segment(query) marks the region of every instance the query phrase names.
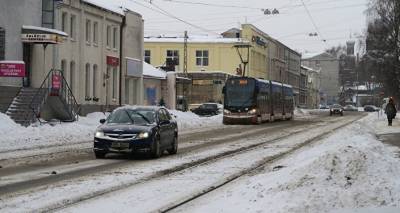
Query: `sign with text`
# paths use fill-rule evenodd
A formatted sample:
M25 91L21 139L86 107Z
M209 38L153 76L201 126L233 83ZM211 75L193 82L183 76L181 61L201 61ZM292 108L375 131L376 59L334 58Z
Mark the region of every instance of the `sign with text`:
M24 62L16 61L0 61L0 77L25 77L25 66Z
M119 58L111 56L107 56L107 65L115 66L119 66Z
M63 37L58 35L52 34L40 34L31 33L27 34L23 34L21 35L21 39L23 43L46 43L55 44L62 43L64 39L63 38Z
M61 86L61 77L62 79L61 75L55 74L53 75L52 76L52 86L50 96L58 96L59 94L59 93Z

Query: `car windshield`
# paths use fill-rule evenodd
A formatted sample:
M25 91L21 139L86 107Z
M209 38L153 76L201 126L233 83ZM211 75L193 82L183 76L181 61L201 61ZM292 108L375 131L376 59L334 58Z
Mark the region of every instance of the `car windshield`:
M341 108L342 106L338 104L335 104L330 107L332 108Z
M129 109L121 109L114 111L107 119L107 123L110 124L127 124L144 125L148 124L156 122L155 121L155 111L150 109L139 109L135 110Z

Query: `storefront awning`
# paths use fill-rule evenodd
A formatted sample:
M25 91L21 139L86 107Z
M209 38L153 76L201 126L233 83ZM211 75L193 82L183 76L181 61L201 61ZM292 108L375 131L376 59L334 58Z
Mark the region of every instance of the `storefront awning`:
M23 43L49 44L55 44L62 43L64 39L64 38L68 36L68 34L62 31L57 30L53 29L34 26L28 26L24 25L22 26L21 39Z

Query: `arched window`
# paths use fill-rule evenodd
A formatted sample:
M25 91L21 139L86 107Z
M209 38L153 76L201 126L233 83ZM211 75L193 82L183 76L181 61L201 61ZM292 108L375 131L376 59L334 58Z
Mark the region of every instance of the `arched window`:
M97 97L98 99L97 90L98 80L97 65L95 65L97 64L93 65L93 89L92 94L93 92L93 97Z
M88 63L86 64L85 75L85 98L86 98L90 97L90 64Z
M75 62L73 61L71 61L70 64L69 80L69 85L71 89L72 93L74 93L75 81Z

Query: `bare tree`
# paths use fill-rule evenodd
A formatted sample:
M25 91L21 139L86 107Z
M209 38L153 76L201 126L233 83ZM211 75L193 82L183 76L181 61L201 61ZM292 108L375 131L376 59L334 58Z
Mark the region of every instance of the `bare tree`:
M369 17L369 21L367 33L366 47L367 53L364 59L367 60L370 65L376 68L376 74L384 84L387 95L396 96L399 101L400 95L400 0L370 0L368 13Z

